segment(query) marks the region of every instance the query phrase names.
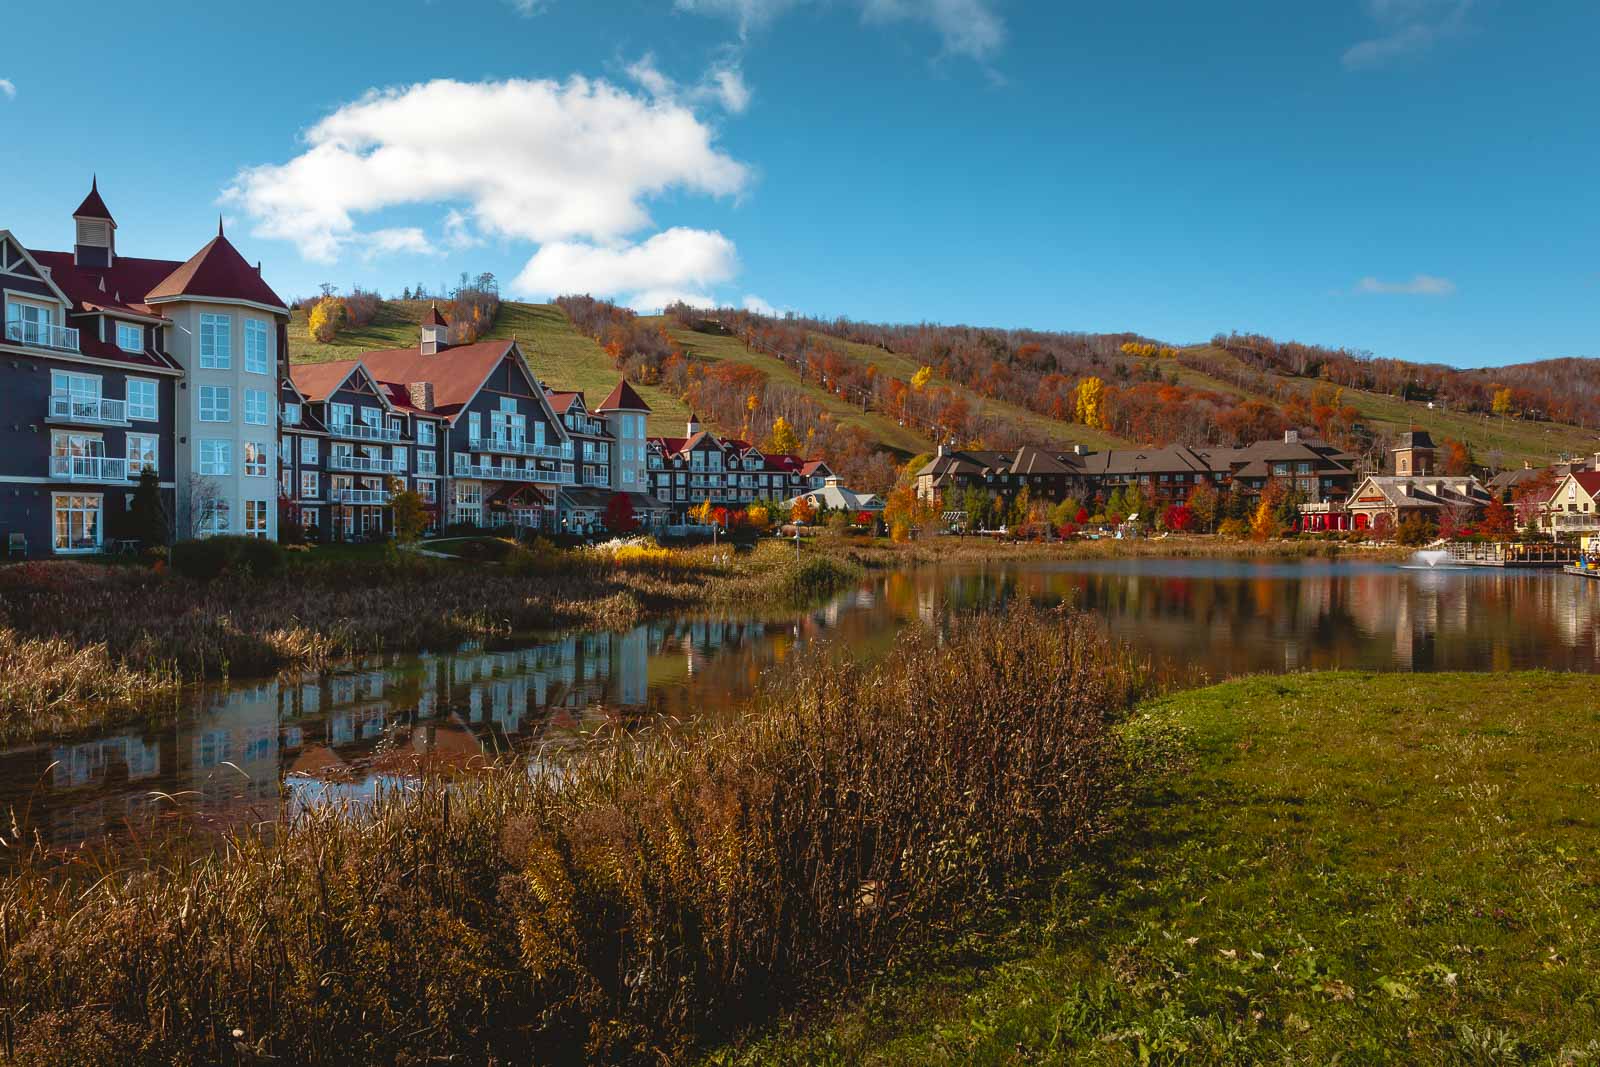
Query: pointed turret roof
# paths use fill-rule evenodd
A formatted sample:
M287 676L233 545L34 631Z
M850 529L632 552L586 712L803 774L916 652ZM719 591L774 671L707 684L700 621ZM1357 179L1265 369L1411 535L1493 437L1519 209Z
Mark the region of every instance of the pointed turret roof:
M595 411L621 410L650 412L650 408L627 381L623 378L600 405L596 407Z
M246 261L220 231L207 245L158 284L145 297L147 303L186 297L246 301L287 311L286 303L264 282L260 273Z
M436 304L432 304L428 313L423 319L421 325L426 326L446 326L448 324L439 311Z
M73 214L75 218L92 218L107 221L115 228L115 221L98 192L97 185L97 175L92 178L91 190Z

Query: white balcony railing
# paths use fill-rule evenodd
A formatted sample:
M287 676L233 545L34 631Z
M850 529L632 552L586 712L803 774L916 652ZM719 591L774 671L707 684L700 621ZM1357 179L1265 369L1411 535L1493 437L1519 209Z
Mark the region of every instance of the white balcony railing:
M1552 528L1557 531L1575 531L1600 530L1600 513L1551 512Z
M611 483L608 475L598 474L584 474L582 484L586 486L605 487L609 487Z
M575 475L571 472L542 469L529 469L525 467L505 467L488 464L476 464L467 462L465 457L458 456L453 471L455 477L497 481L515 481L567 485L575 485Z
M329 465L332 469L373 473L404 473L404 464L398 460L361 456L350 454L332 453L329 458Z
M13 319L5 323L5 337L7 341L32 346L75 352L79 351L79 330L49 323L42 323L19 319Z
M81 424L124 425L128 423L126 400L53 394L49 397L48 420Z
M126 481L128 477L128 464L126 458L89 455L51 455L50 460L50 478L75 482L90 482L105 483Z
M329 500L334 503L357 505L388 505L391 501L391 496L388 490L360 488L336 488L329 491Z
M385 426L375 426L360 422L334 422L329 424L329 431L333 436L366 441L398 442L402 439L401 430Z
M537 443L518 438L499 435L478 435L469 437L469 448L474 451L501 453L552 459L571 458L572 453L570 445Z

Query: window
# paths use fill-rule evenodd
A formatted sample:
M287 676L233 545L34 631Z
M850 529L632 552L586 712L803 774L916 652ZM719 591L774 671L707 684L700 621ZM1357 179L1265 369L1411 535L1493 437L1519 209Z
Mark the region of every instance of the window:
M282 405L282 413L281 417L284 425L299 425L301 420L301 408L300 404L292 402L287 402Z
M329 406L329 413L330 425L334 427L347 427L352 423L353 415L353 407L346 403L333 403Z
M244 368L247 372L267 374L270 369L268 324L260 319L248 319L245 323L245 339Z
M267 391L247 387L244 391L244 423L252 425L269 425L270 399Z
M199 405L199 422L225 423L231 421L231 388L227 386L202 385L198 387Z
M231 506L227 500L216 500L208 513L201 516L200 526L202 535L208 536L228 533L231 528Z
M419 445L433 446L436 442L434 424L430 421L424 420L418 420L416 428L416 440Z
M268 501L262 500L246 500L245 505L245 526L244 533L246 537L266 538L268 534Z
M394 462L394 469L396 473L404 473L409 469L407 449L404 447L394 447L392 450L392 458Z
M145 469L159 472L159 436L152 434L127 433L126 438L126 447L129 476L134 478Z
M425 503L432 504L437 501L436 482L426 479L418 479L416 483L416 489L419 496Z
M303 471L301 474L300 497L314 499L319 495L319 473L314 471Z
M98 550L101 540L102 497L98 495L71 495L61 494L53 496L53 547L56 552L92 552Z
M208 369L231 369L231 316L203 313L200 316L200 367Z
M225 476L231 473L232 442L225 439L202 439L200 443L200 474L212 476Z
M363 424L370 427L381 429L383 425L383 414L381 409L364 406L360 409L360 419Z
M243 473L248 476L266 476L268 472L268 464L269 450L265 444L258 442L245 442L244 447Z
M303 527L307 529L320 528L319 519L319 509L315 508L302 508L301 513L301 522Z
M419 451L417 455L417 473L426 475L437 473L437 453L433 451Z
M69 396L74 399L89 400L98 400L101 396L101 380L98 376L75 374L62 371L51 371L51 387L52 395L61 396Z
M132 420L147 421L157 421L159 416L158 383L152 380L129 378L126 383L126 405L128 418Z
M481 439L482 433L482 424L481 415L477 412L470 412L468 418L469 438L475 441Z
M137 325L122 323L116 323L116 342L118 347L124 351L137 353L144 351L144 333L143 328Z
M306 437L301 439L300 454L302 464L314 464L319 462L319 447L317 438Z

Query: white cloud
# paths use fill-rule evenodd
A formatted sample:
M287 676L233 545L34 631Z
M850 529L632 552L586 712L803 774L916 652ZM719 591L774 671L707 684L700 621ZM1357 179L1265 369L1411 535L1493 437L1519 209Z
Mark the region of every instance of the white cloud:
M748 108L752 94L744 81L742 71L736 62L726 61L712 66L695 85L684 87L662 72L658 67L653 53L647 53L625 68L626 74L655 99L671 103L683 102L692 105L716 104L731 114L741 114Z
M0 78L0 94L9 100L15 99L17 91L14 83L8 79Z
M632 302L638 306L644 297L704 291L734 278L740 266L734 242L717 232L678 227L656 234L641 243L601 245L576 241L552 242L542 246L510 286L518 296L544 297L568 293L585 293L606 297L636 294Z
M1386 282L1371 276L1362 278L1355 287L1358 293L1369 294L1449 296L1456 291L1456 286L1450 279L1423 274L1419 274L1407 281L1395 282Z
M745 310L758 314L773 317L780 317L786 313L786 309L781 310L756 294L748 294L743 298L742 305Z
M458 209L452 209L446 214L443 224L443 234L446 245L453 250L463 250L481 245L483 241L472 229L470 219Z
M316 123L304 133L305 150L287 162L241 170L222 198L252 216L257 236L292 241L307 259L331 263L346 246L360 247L371 239L358 230L357 217L392 207L425 204L462 205L454 223L445 219L447 235L467 233L467 219L476 234L548 243L580 241L610 246L651 223L644 201L674 189L720 196L739 194L749 182L749 169L714 146L714 131L681 101L638 96L601 80L573 77L565 82L520 80L469 83L443 79L369 93Z
M1356 69L1379 66L1403 56L1427 51L1441 40L1460 34L1468 28L1467 18L1476 0L1366 0L1365 6L1369 16L1381 30L1378 35L1349 47L1341 56L1345 68Z
M525 17L532 17L544 13L548 6L546 0L508 0L509 5L517 13Z
M674 303L683 303L693 307L710 309L717 306L718 302L712 297L703 293L689 292L667 289L654 289L640 292L629 297L625 302L631 309L644 314L655 314Z
M995 10L995 0L854 0L861 6L863 21L875 23L918 22L926 24L940 34L946 53L964 55L985 63L1000 50L1006 39L1005 23ZM674 0L674 6L681 11L732 18L737 22L741 38L765 27L787 11L814 0Z
M379 256L397 254L427 255L438 254L438 250L419 227L396 227L376 230L362 235L361 241L363 258L369 260Z

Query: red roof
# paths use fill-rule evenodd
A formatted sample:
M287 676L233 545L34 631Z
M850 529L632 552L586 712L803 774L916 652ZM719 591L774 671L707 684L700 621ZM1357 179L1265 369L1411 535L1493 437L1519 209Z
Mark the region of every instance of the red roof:
M625 379L621 381L595 410L599 411L618 410L640 411L649 412L649 407Z
M553 411L558 414L565 414L570 408L574 401L582 397L582 393L577 391L552 391L547 394L547 399Z
M295 387L308 401L325 401L349 376L359 364L360 360L341 360L318 363L294 363L290 365L290 378Z
M150 290L145 297L146 302L183 297L210 298L228 300L242 300L287 311L286 303L265 283L256 267L251 266L220 232L207 245Z
M515 341L501 339L448 347L435 354L422 354L419 347L373 351L362 354L360 361L377 381L407 384L431 381L434 388L434 414L453 417L471 400L486 379L504 357L516 350Z
M448 325L446 321L439 312L436 304L430 307L430 311L422 320L421 325L426 326L444 326Z
M802 469L802 473L808 476L815 474L819 468L827 466L821 459L804 461Z
M1582 471L1573 473L1572 477L1589 495L1594 496L1600 493L1600 471Z
M110 222L114 228L115 222L108 209L101 198L97 188L97 177L92 178L91 190L74 213L74 217L81 217L101 219Z
M51 279L71 301L74 311L99 311L159 317L159 312L142 303L142 297L153 284L170 273L177 264L171 261L118 256L112 268L77 267L72 253L28 250L38 263L49 270ZM101 342L95 329L81 329L79 349L81 354L149 367L176 368L176 362L149 352L131 353L122 350L111 340Z

